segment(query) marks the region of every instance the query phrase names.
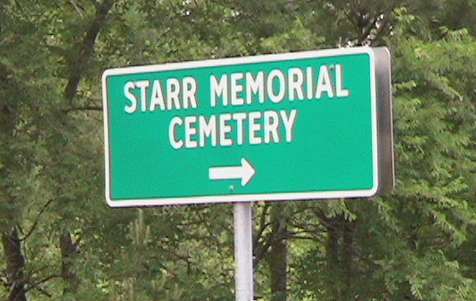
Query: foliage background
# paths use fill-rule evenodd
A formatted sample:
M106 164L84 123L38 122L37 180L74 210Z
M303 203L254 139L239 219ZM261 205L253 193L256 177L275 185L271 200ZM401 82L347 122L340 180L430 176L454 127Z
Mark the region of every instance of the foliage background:
M119 210L107 208L104 199L103 144L100 81L101 71L111 67L364 45L388 47L392 51L397 183L394 193L369 200L298 202L280 204L256 203L255 263L257 271L257 295L266 300L476 300L476 146L476 0L334 0L278 0L274 1L188 0L129 1L125 0L2 0L0 4L0 237L0 300L118 300L136 301L169 300L233 300L233 258L232 209L228 205Z

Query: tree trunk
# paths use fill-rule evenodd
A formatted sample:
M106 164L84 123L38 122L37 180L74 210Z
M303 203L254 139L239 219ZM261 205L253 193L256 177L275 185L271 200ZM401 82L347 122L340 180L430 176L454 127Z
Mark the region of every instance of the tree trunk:
M326 255L328 276L326 280L327 285L326 285L329 291L329 296L334 300L342 300L338 281L336 281L339 277L340 272L339 253L339 234L338 227L339 223L337 219L328 219L329 226L327 228Z
M4 251L6 264L7 282L10 290L7 301L27 301L24 273L24 270L26 261L22 251L22 243L19 237L18 229L14 226L10 232L6 232L2 234L2 244Z
M64 283L63 295L72 294L74 295L77 291L79 287L79 279L75 271L74 266L74 262L75 258L79 252L79 248L77 244L72 240L71 235L69 231L64 230L61 235L59 241L62 258L62 276Z
M271 210L271 227L272 231L271 238L271 248L267 260L270 270L270 279L271 285L272 301L287 301L287 277L288 255L287 230L287 218L285 210L286 208L285 204L273 204Z
M354 231L355 223L353 222L343 220L343 237L342 268L344 285L343 290L343 300L353 300L353 283L354 271L353 267L354 247Z

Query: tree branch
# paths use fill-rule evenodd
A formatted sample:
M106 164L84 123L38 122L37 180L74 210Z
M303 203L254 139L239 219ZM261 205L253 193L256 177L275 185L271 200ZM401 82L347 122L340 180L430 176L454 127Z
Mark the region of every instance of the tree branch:
M25 289L25 293L33 289L37 289L41 291L41 288L39 288L39 284L40 285L53 279L58 278L62 278L62 276L57 274L54 274L32 283L28 285L29 286Z
M262 212L260 217L259 228L256 234L254 241L254 245L257 245L262 235L265 230L270 224L271 223L266 223L266 217L269 206L268 204L265 204Z
M63 110L63 112L67 114L68 113L78 111L99 111L99 112L103 111L103 107L101 106L96 106L90 105L92 106L74 107L68 108Z
M105 24L107 16L114 3L114 0L104 0L101 4L97 6L95 17L81 42L73 47L78 47L79 50L77 55L69 61L70 73L69 78L66 86L64 90L64 98L71 104L77 93L77 89L85 68L93 52L96 39L99 33Z
M391 18L387 15L384 15L381 21L381 22L376 30L376 31L373 38L370 42L372 43L380 38L381 35L389 25L390 19Z
M377 22L378 22L382 13L378 13L375 17L373 17L371 21L366 24L362 24L363 26L364 27L360 28L361 34L359 38L357 40L357 44L359 45L363 45L363 44L371 33L373 29L376 29Z
M267 239L263 243L256 245L256 250L254 255L253 266L255 266L255 268L258 264L264 257L269 250L271 246L273 239L270 234Z
M23 238L20 238L20 241L24 241L30 237L36 228L39 222L39 220L41 216L47 208L52 203L54 199L51 199L47 201L40 210L36 217L34 222L31 228Z
M53 297L52 296L49 292L44 289L40 287L38 287L34 288L42 294L48 297L49 298Z

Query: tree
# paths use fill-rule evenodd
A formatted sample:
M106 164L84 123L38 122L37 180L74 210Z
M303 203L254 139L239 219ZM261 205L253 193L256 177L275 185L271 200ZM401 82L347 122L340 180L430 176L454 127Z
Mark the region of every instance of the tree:
M472 202L476 197L476 104L474 68L476 64L475 4L472 0L404 1L343 0L327 1L184 1L70 0L61 5L44 0L33 3L25 0L0 3L0 237L0 300L34 300L233 300L233 266L232 209L227 205L114 210L106 207L103 194L104 181L100 75L104 69L111 67L363 45L388 46L392 52L397 172L397 185L394 193L368 200L343 200L256 204L255 259L259 294L266 300L471 300L476 298L474 258L476 209Z

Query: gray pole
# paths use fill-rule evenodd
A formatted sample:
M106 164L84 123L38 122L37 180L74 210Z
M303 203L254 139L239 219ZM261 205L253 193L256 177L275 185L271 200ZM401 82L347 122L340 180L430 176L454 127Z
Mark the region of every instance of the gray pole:
M253 275L252 240L252 214L251 203L236 203L234 206L234 234L235 266L235 301L253 301Z

